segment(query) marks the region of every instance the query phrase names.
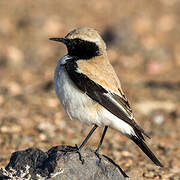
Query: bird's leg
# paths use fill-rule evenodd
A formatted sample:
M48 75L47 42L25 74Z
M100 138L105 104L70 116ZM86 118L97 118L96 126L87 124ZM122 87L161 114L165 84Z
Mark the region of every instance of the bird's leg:
M78 149L81 150L87 142L88 140L91 136L98 126L95 124L87 136L81 144Z
M75 152L79 154L79 158L83 165L84 161L84 160L81 155L80 151L84 146L87 142L88 140L91 136L98 126L95 124L87 136L78 148L77 144L75 144L75 147L69 146L66 147L64 151L66 153L71 152Z
M99 143L97 149L96 148L95 153L99 160L100 163L101 161L101 159L99 155L99 150L102 144L106 133L108 128L108 126L105 126L104 130Z

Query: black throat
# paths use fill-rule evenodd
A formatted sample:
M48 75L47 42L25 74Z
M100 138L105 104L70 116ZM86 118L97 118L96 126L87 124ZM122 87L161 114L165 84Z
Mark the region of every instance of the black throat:
M68 50L68 54L78 60L79 59L90 59L96 56L100 56L101 54L99 48L96 44L96 43L84 40L77 38L73 39L69 39L68 43L66 45Z

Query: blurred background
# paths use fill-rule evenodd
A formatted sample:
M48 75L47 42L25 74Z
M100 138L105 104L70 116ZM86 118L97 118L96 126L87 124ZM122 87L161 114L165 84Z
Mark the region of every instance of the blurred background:
M79 0L54 1L42 0L31 1L15 0L10 2L6 0L0 0L0 167L6 165L12 152L25 149L34 146L46 150L53 146L63 144L73 145L80 144L91 128L75 121L70 121L56 97L53 84L53 75L58 59L66 53L66 48L62 44L49 41L48 37L62 37L75 28L85 26L94 28L98 30L107 44L109 58L121 81L125 93L129 100L138 123L153 137L147 143L167 168L160 169L153 165L147 157L132 142L115 130L109 129L102 147L101 152L109 156L124 169L127 174L135 179L167 179L176 180L180 178L180 131L180 24L180 0L130 0L126 1L112 0L93 0L89 1ZM102 130L103 129L99 129L90 140L88 144L92 149L97 146Z

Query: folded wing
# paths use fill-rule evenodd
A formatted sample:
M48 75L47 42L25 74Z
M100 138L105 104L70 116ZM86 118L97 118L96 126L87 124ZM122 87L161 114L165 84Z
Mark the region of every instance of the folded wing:
M78 88L85 93L92 99L100 104L109 111L116 116L127 123L132 127L133 127L137 135L144 139L142 135L143 134L148 137L149 137L147 133L145 133L143 129L134 121L134 117L133 116L132 111L126 98L120 91L120 94L118 95L107 90L97 83L88 78L88 77L79 70L77 64L73 61L65 64L65 67L71 79Z

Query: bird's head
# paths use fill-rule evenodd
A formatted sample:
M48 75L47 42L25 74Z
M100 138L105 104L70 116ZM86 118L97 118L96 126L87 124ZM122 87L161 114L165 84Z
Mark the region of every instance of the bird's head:
M91 28L83 27L84 28L79 28L74 30L69 33L63 38L50 38L50 40L58 41L64 43L66 46L68 51L68 55L74 57L78 59L90 59L97 56L103 55L106 51L106 46L103 40L99 34L95 29Z

